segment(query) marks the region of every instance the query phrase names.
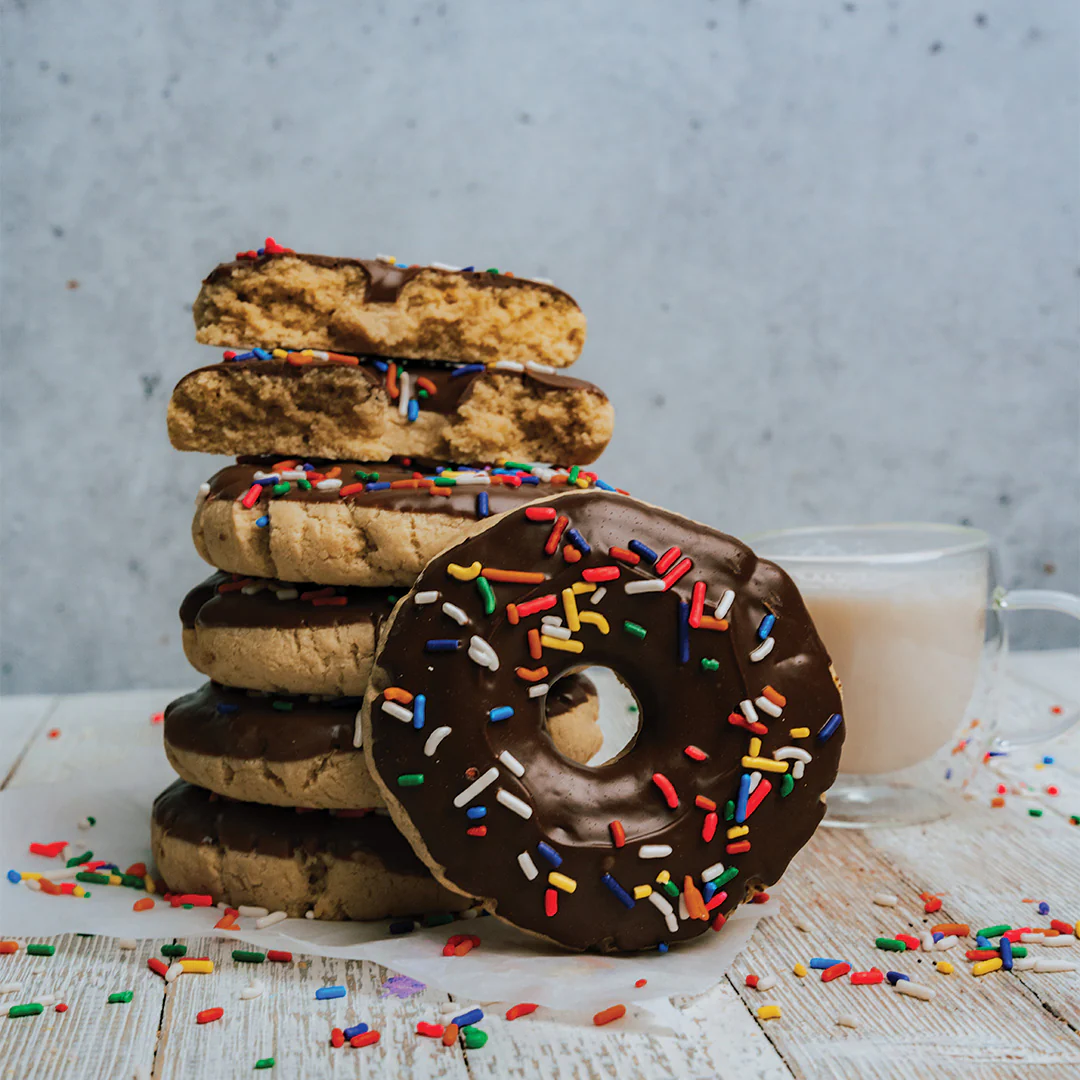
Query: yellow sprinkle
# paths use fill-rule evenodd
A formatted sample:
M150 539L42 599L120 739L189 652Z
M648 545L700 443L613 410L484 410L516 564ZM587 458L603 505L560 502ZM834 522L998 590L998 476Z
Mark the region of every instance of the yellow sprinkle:
M1040 762L1041 763L1035 763L1033 767L1037 770L1042 770L1045 768L1044 764Z
M781 1012L780 1007L773 1005L759 1007L757 1010L757 1017L762 1020L777 1018L781 1018Z
M664 884L670 881L670 873L666 870L662 870L655 878L656 883L660 884Z
M145 890L148 894L152 894L156 892L156 887L152 878L150 875L145 875L144 880Z
M543 647L552 649L558 651L563 651L575 653L581 653L584 647L581 641L552 638L542 634L540 640Z
M752 756L745 756L741 759L741 763L744 768L755 769L767 772L782 773L788 770L788 762Z
M589 481L584 478L580 477L575 481L576 486L583 489L589 487Z
M935 965L937 971L945 975L952 974L954 970L954 968L952 964L946 961L940 961Z
M591 624L595 625L599 628L601 633L605 635L609 633L610 629L609 623L604 616L597 612L591 611L580 612L578 617L581 624Z
M40 880L43 875L39 872L21 872L20 876L21 880Z
M557 871L550 871L548 877L549 884L568 893L573 893L577 887L577 881Z
M300 355L307 356L312 356L315 354L311 348L307 349L301 350Z
M749 756L754 757L759 756L760 754L762 744L761 739L757 737L750 738L750 741L748 751Z
M807 738L810 734L810 729L807 727L791 728L788 733L790 738Z
M482 570L482 565L479 561L475 561L470 567L464 567L455 563L448 564L447 572L456 579L462 581L471 581L478 577Z
M1077 921L1074 927L1074 933L1077 938L1080 938L1080 921Z
M796 963L792 969L794 974L799 977L805 977L808 973L808 969L801 963Z
M576 632L580 630L580 624L575 595L572 588L569 587L562 590L562 600L568 628L571 632Z
M635 885L633 892L634 899L638 900L647 898L653 891L651 885Z
M118 886L122 884L122 880L120 876L115 874L110 874L109 877L108 884L112 886Z
M728 829L726 835L729 840L745 835L749 833L749 827L744 825L739 826L734 826Z
M997 970L1002 967L1003 963L1001 957L996 957L974 963L972 969L973 976L980 976Z
M212 960L181 959L179 962L184 973L212 973L214 969L214 964Z
M575 595L578 595L595 591L597 587L594 583L581 581L579 582L575 582L571 587Z
M73 895L80 898L86 896L86 891L82 886L76 885L73 890Z
M274 358L279 359L285 359L288 355L288 351L278 348L280 349L274 349L271 354Z

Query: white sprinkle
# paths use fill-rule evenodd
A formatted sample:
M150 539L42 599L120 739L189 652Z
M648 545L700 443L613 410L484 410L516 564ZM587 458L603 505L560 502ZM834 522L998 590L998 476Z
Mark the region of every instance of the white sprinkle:
M255 926L256 929L261 929L268 928L288 918L287 912L279 910L256 919Z
M311 350L311 354L313 358L323 361L329 360L329 353L319 350Z
M836 1026L841 1026L853 1029L857 1029L859 1025L858 1020L851 1014L841 1014L836 1017Z
M468 615L459 607L449 602L444 602L442 606L442 611L460 625L466 625L469 620Z
M59 1000L56 994L49 993L47 994L37 995L33 997L33 1001L46 1007L54 1005Z
M196 507L200 507L205 501L208 496L210 489L209 483L203 482L200 486L197 493L195 501Z
M318 481L315 486L317 490L325 491L336 490L342 486L342 481L337 478L331 478Z
M241 990L239 996L241 1000L251 1000L260 997L263 992L263 984L256 982L252 982L249 986Z
M267 473L257 469L254 474L254 481L265 480L271 480L278 481L280 478L280 474L275 472Z
M499 772L498 767L492 766L474 782L460 792L453 800L453 805L459 809L464 806L483 791L498 778Z
M451 732L453 728L444 725L437 728L431 732L426 741L423 750L424 754L429 757L433 756L441 743Z
M814 929L801 915L796 914L793 919L794 926L800 931L809 933Z
M529 687L528 692L528 697L533 698L540 697L547 693L549 689L549 684L545 683L538 683Z
M23 885L32 891L40 891L41 888L39 880L29 878L25 878L21 880Z
M408 406L411 394L411 377L407 371L402 371L399 377L399 400L398 405L399 415L403 417L407 417L408 411Z
M461 270L461 267L460 267L434 261L428 264L430 268L444 271L457 272Z
M418 605L422 606L436 602L439 598L440 594L437 590L430 590L417 593L414 598L414 602Z
M477 635L473 635L470 640L469 657L482 666L488 667L492 671L497 671L499 667L499 659L494 649L482 638Z
M568 628L554 625L547 625L544 631L545 635L554 638L561 640L571 640L571 632Z
M471 472L455 475L456 486L487 486L491 484L490 476L486 473L482 472Z
M173 982L184 971L182 966L179 962L175 962L169 966L164 977L166 982L169 983Z
M624 589L625 593L632 594L665 591L665 584L663 580L659 579L639 579L626 582Z
M780 717L782 713L782 708L764 696L760 696L759 698L755 699L754 703L758 709L774 717Z
M770 636L749 654L750 662L758 662L765 658L773 649L775 645L774 637Z
M601 585L592 594L590 598L590 602L593 606L599 604L606 595L608 587Z
M958 939L956 935L948 935L938 940L935 944L934 948L938 951L944 951L955 947L958 943Z
M755 987L758 992L766 992L777 986L778 978L774 975L770 975L759 979Z
M315 920L315 913L313 909L310 909L305 912L305 919L311 920Z
M708 882L721 875L724 871L724 864L721 862L717 862L702 870L701 877L702 882Z
M58 881L74 879L78 873L82 872L82 864L74 866L42 872L41 877L52 882Z
M279 589L275 591L276 598L280 601L285 601L297 599L299 595L298 590L290 588L288 589Z
M74 847L69 843L65 845L60 854L60 858L65 861L73 857L75 853Z
M375 259L377 261L387 263L393 265L397 262L394 256L383 254L376 254Z
M1036 966L1037 962L1036 958L1027 955L1027 957L1017 958L1013 959L1013 970L1017 971L1034 970Z
M88 817L85 817L77 823L77 827L81 830L85 830L89 829L93 827Z
M244 917L260 918L266 916L270 913L268 908L259 906L249 906L241 905L237 907L237 912L239 916Z
M294 481L306 478L306 470L283 470L280 474L282 480Z
M797 760L792 767L792 776L794 780L799 780L804 776L805 764L802 760Z
M558 615L544 615L541 620L542 624L545 625L559 627L563 625L563 618Z
M756 789L762 779L762 775L759 771L755 771L750 774L749 791L752 794Z
M935 944L933 933L926 931L920 935L920 940L923 951L933 951Z
M896 984L895 988L897 992L926 1001L932 1000L935 995L935 991L929 987L906 980L899 980Z
M528 370L544 374L554 374L556 370L553 366L533 361L526 361L525 365Z
M396 702L383 699L381 707L382 711L395 718L403 722L411 723L413 719L413 712Z
M504 789L500 788L496 794L496 800L521 817L525 819L531 818L533 811L532 807L516 796Z
M665 844L644 844L639 847L638 852L639 858L644 859L666 858L672 854L672 846Z
M1027 932L1021 934L1019 939L1021 943L1027 944L1041 942L1043 939L1044 935L1032 932Z
M811 754L802 748L793 746L783 746L773 752L773 759L779 761L793 759L806 763L812 759Z
M245 586L240 590L242 595L249 596L256 595L269 587L268 583L264 581L258 581Z
M553 286L554 284L552 280L547 278L537 277L534 276L528 279L529 281L540 284L544 285Z
M1042 944L1046 947L1054 948L1071 947L1076 940L1074 936L1070 934L1060 934L1056 936L1039 935L1043 938Z
M135 939L118 939L116 943L118 948L122 950L132 950L136 949L138 944Z
M474 908L468 908L458 914L458 918L464 920L470 920L478 918L482 909Z
M363 743L362 724L362 709L358 709L354 721L353 746L356 749L361 748Z
M680 892L678 904L678 917L683 921L687 921L689 918L689 914L685 900L685 894Z
M496 370L517 372L521 374L525 370L524 365L515 361L501 360L491 366Z
M716 605L714 612L714 617L718 619L722 619L726 616L732 605L735 597L734 591L728 588L721 596Z
M895 894L877 893L872 898L873 903L878 906L889 907L895 907L898 903L898 898Z
M20 991L23 984L16 982L0 984L0 994L16 993Z
M525 772L524 766L507 749L499 754L499 760L515 775L519 777L523 776Z
M664 915L666 924L669 932L674 933L678 932L678 922L676 918L674 910L666 898L654 890L648 898Z
M745 699L738 704L748 722L755 723L760 720L753 704L749 699Z
M528 880L534 880L538 875L538 871L533 860L527 851L522 851L517 858L518 863Z

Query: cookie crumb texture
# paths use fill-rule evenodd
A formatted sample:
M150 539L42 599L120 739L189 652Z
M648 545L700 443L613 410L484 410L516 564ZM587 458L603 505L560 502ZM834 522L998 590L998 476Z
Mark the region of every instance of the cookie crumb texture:
M407 422L382 386L354 367L335 365L315 368L298 377L288 372L270 373L257 367L218 365L188 375L175 389L168 408L168 434L175 449L232 455L268 452L330 458L353 457L382 462L395 455L462 461L533 460L585 464L595 461L610 442L614 420L613 406L599 388L586 384L553 390L515 374L490 373L476 384L457 410L448 415L422 409L414 422Z
M577 359L585 339L585 317L571 297L554 288L520 278L484 283L486 275L454 273L427 268L408 278L391 300L369 298L370 274L362 262L289 255L221 266L204 282L193 309L199 343L240 347L269 343L283 347L491 364L499 360L535 361L565 368Z

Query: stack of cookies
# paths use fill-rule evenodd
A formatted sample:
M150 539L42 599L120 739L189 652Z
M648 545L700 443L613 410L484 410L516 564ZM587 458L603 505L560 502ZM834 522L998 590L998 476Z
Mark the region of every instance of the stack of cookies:
M211 681L169 705L165 715L165 751L181 779L160 795L153 811L153 844L159 872L171 890L311 917L369 919L461 910L472 902L438 883L394 826L365 762L358 717L382 623L431 558L492 516L567 488L609 487L587 468L610 441L614 410L600 388L559 373L578 358L585 336L585 318L572 298L549 283L487 269L403 265L388 256L365 260L298 254L267 239L265 246L217 267L204 282L194 307L198 342L224 349L221 361L185 375L173 392L168 411L169 438L177 449L235 456L200 489L193 522L194 546L216 572L189 592L180 610L187 659ZM553 685L547 699L546 733L561 755L586 762L601 744L595 688L579 673ZM480 597L492 597L489 581L477 576Z

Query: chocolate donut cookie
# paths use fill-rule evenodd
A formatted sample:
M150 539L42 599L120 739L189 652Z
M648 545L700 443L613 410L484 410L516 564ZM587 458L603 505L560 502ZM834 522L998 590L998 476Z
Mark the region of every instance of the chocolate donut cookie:
M573 298L550 284L490 271L432 266L400 266L387 259L364 260L295 253L269 241L261 251L244 253L236 261L219 265L205 280L193 307L198 340L204 344L245 347L265 343L291 349L312 349L460 362L537 361L562 368L576 361L585 339L585 318Z
M573 949L638 950L695 937L723 920L748 894L776 881L823 817L823 794L835 778L843 735L840 696L827 655L798 591L786 574L738 541L686 518L614 493L566 493L508 513L431 562L385 625L362 712L368 761L397 823L441 882L484 901L491 911L513 924ZM557 752L544 725L546 689L564 674L589 664L608 666L632 690L641 711L637 739L614 760L596 769L570 762Z
M196 691L174 700L164 711L164 747L171 765L182 778L218 794L243 801L290 807L346 809L384 806L383 796L369 773L364 752L355 745L361 735L356 721L360 698L313 699L282 695L263 695L207 683ZM598 750L603 737L597 724L598 704L595 687L585 678L565 681L549 718L549 727L560 752L573 761L586 761Z
M228 454L269 452L385 461L396 454L462 461L535 460L587 464L599 457L611 438L614 412L604 392L588 382L513 364L456 366L340 356L325 360L279 350L268 360L233 361L208 366L186 375L174 389L168 408L169 436L175 449Z
M309 462L303 459L243 458L213 476L198 498L193 524L193 538L198 554L213 566L235 573L299 582L359 586L409 585L432 556L474 530L485 518L522 505L568 486L608 486L592 472L576 467L569 470L530 465L468 471L465 466L436 468L426 462L403 463Z
M253 805L221 798L179 780L159 795L152 810L151 839L156 868L171 892L206 894L233 906L254 905L300 917L312 910L316 918L361 920L461 910L471 905L469 900L437 883L387 817L375 813L341 816L325 811L301 813L285 808Z

